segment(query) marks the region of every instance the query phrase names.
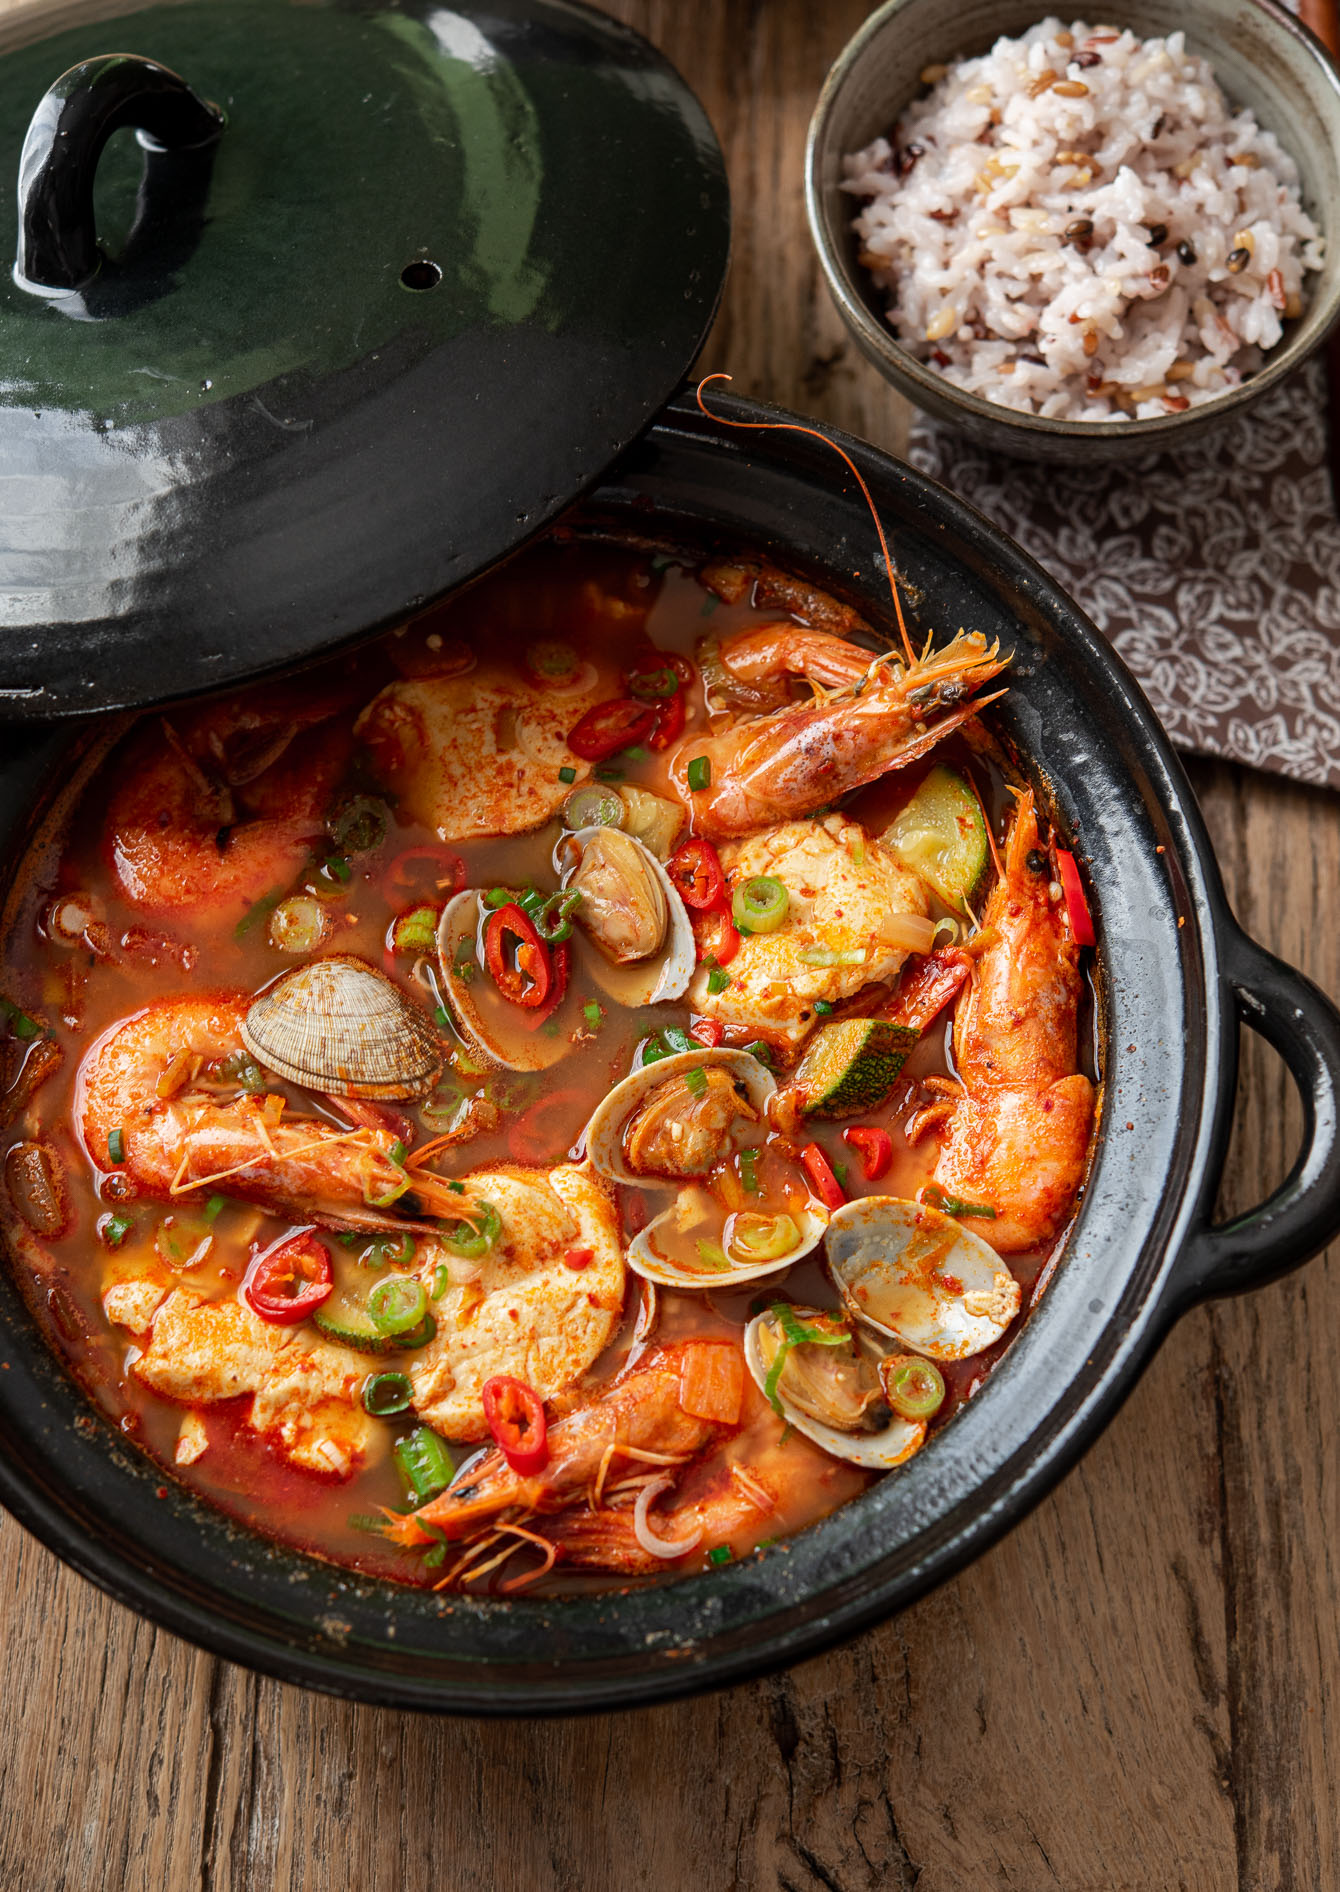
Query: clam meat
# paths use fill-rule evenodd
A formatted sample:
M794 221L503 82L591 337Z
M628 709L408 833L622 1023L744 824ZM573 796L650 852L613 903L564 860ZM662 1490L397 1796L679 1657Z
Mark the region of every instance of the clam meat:
M634 1070L602 1101L586 1128L586 1145L593 1165L610 1179L624 1183L669 1182L702 1175L738 1147L735 1132L759 1124L776 1087L770 1072L749 1053L731 1049L686 1051Z
M845 1318L811 1308L777 1304L756 1316L745 1330L745 1358L752 1377L788 1424L834 1456L878 1472L905 1462L919 1449L926 1435L925 1421L910 1420L888 1411L877 1369Z
M593 947L590 971L612 998L627 1006L651 1005L684 996L696 965L696 944L686 909L660 861L644 844L617 827L599 826L581 829L563 838L559 845L564 889L576 889L582 896L574 914L579 935Z

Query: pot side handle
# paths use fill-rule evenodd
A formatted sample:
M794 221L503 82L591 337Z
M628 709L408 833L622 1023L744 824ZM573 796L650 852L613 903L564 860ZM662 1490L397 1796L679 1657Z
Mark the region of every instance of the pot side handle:
M94 216L93 187L98 161L110 136L121 127L133 127L152 162L165 159L180 171L185 160L193 189L207 181L209 162L226 122L221 108L200 98L176 72L145 57L117 54L87 60L64 73L41 100L28 127L20 159L18 180L19 238L13 278L19 287L50 297L76 293L88 285L102 267ZM142 206L157 193L141 190Z
M1248 1290L1271 1281L1318 1253L1340 1230L1340 1010L1307 978L1235 928L1223 941L1223 954L1239 1020L1266 1039L1285 1061L1299 1092L1304 1118L1301 1150L1284 1182L1264 1203L1226 1223L1204 1227L1191 1238L1177 1266L1173 1286L1184 1306L1209 1297Z

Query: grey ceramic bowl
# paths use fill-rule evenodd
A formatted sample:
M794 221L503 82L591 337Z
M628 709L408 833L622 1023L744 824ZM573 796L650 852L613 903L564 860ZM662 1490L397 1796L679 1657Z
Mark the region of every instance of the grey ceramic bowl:
M1324 269L1307 280L1308 307L1250 380L1207 403L1159 419L1080 423L1020 414L960 389L899 346L884 315L884 298L858 264L851 224L856 202L841 190L842 156L889 132L903 107L918 93L923 68L983 52L1000 36L1019 34L1060 8L1026 0L888 0L850 41L826 78L811 124L805 166L809 222L829 287L859 347L887 379L921 408L1000 451L1037 459L1116 460L1182 441L1238 414L1318 348L1340 312L1340 73L1314 36L1273 0L1107 0L1095 18L1149 38L1184 30L1189 49L1207 58L1231 103L1251 108L1262 127L1274 131L1299 167L1304 206L1330 241Z

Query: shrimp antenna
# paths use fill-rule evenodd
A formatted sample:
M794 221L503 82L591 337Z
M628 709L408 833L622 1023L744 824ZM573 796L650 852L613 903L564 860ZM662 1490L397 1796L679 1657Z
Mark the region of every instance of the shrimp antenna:
M899 630L909 667L914 667L916 662L905 622L897 583L884 529L870 491L858 467L841 445L819 429L794 422L740 421L710 412L703 399L703 390L710 383L718 380L729 382L734 378L722 370L704 377L697 385L694 396L704 417L726 427L789 431L811 436L832 449L845 463L857 482L875 525L893 600Z

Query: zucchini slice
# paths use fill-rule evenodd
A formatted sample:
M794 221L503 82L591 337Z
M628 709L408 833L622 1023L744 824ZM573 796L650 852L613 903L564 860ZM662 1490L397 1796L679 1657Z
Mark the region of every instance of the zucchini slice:
M915 1029L883 1020L857 1018L822 1025L813 1036L791 1082L803 1093L802 1111L807 1117L836 1118L859 1114L878 1105L889 1093L919 1035Z
M982 892L990 868L990 849L984 816L979 802L963 776L945 765L936 765L882 836L884 844L907 866L917 873L946 905L961 911Z
M339 1285L323 1304L313 1312L311 1318L324 1335L335 1342L363 1353L381 1355L389 1354L395 1346L394 1337L379 1331L371 1320L366 1308L367 1290L366 1284L360 1293Z

